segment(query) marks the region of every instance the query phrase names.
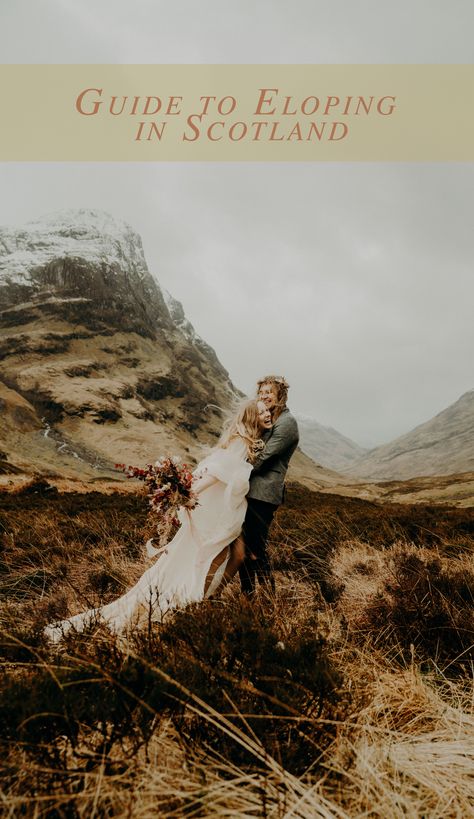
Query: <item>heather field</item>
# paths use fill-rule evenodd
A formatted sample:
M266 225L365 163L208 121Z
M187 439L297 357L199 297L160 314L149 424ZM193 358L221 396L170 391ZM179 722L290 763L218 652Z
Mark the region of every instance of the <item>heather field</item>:
M118 640L97 623L85 634L69 634L58 650L50 647L41 635L45 623L117 597L143 572L146 502L138 493L62 493L40 479L18 491L0 492L1 604L0 744L2 816L9 817L212 817L426 817L444 819L474 816L474 698L473 675L474 613L474 514L469 508L382 504L314 492L293 483L273 529L272 551L278 587L274 597L261 590L252 605L241 598L236 580L219 599L196 605Z

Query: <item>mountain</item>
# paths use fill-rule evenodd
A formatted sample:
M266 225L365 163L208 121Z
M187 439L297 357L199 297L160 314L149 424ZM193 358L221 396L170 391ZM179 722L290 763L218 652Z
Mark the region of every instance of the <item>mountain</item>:
M371 480L403 480L421 476L447 475L474 471L474 389L465 393L454 403L431 419L393 441L376 448L356 461L349 467L343 470L345 474Z
M363 456L366 450L331 427L324 426L311 417L296 414L300 435L300 447L307 455L321 465L337 471L342 471L351 466L354 461Z
M195 332L181 305L148 270L140 237L128 224L98 209L73 209L50 214L18 228L0 227L0 483L10 483L33 471L60 481L108 481L122 478L113 465L118 462L137 465L152 461L164 453L176 454L191 464L200 459L220 434L224 417L235 400L241 398L213 349ZM316 464L299 450L292 460L290 477L319 488L335 484L340 477Z
M33 221L21 228L0 228L0 465L3 471L34 465L39 471L59 475L77 471L92 476L112 470L114 462L144 462L171 450L191 460L199 455L198 443L206 446L215 442L222 424L222 413L239 394L212 348L198 336L184 314L182 305L163 291L148 269L139 235L124 222L96 209L65 210Z

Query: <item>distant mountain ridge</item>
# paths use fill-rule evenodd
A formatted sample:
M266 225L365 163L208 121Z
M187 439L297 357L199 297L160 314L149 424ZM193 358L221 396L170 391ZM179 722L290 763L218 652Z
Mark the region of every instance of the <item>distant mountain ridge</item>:
M429 420L419 425L409 432L388 443L371 450L347 467L339 470L345 474L359 478L374 480L403 480L421 476L438 476L474 471L474 388L462 395L458 400Z
M330 426L324 426L309 416L296 413L295 416L297 420L300 433L300 445L302 450L314 460L321 465L337 471L342 471L350 466L368 451Z

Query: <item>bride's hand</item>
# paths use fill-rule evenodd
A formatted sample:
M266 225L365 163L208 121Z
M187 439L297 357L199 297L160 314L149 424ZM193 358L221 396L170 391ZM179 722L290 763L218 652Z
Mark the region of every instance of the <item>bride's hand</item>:
M198 478L196 482L192 484L192 490L198 495L202 493L203 491L217 482L217 478L210 474L206 474Z

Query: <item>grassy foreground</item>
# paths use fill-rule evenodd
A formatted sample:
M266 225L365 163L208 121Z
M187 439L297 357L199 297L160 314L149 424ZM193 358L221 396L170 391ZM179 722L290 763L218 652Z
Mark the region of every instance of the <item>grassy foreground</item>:
M252 606L240 597L236 581L219 600L196 605L118 641L99 625L86 634L70 634L57 652L44 643L42 628L48 622L120 595L145 569L142 548L146 504L140 495L62 494L38 481L20 493L0 493L1 597L0 751L2 760L1 816L50 817L304 817L465 817L474 815L474 699L473 672L474 614L474 519L471 511L441 507L380 506L361 500L318 494L294 485L273 529L272 553L277 574L276 596L261 591Z

